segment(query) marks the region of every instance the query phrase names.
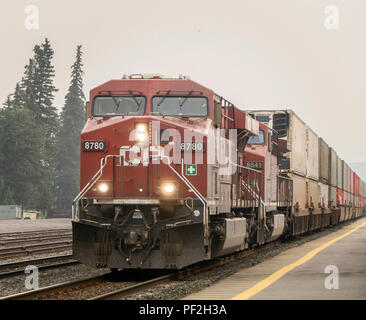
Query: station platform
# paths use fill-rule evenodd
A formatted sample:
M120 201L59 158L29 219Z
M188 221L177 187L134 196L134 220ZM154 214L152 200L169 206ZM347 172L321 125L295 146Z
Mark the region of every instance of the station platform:
M229 299L240 300L336 300L344 299L361 300L366 299L366 218L361 218L328 235L287 250L252 267L243 269L232 275L199 292L185 297L184 300L214 300L218 299L225 300Z
M10 220L0 220L0 233L24 232L33 231L49 230L66 229L71 229L72 225L71 224L71 219L59 218L51 219L27 220L16 220L18 219Z

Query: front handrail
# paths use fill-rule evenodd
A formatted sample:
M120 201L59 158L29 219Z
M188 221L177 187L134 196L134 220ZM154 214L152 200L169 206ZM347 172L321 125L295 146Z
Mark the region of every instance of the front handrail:
M107 155L106 157L101 159L101 167L89 181L75 198L72 205L72 219L77 222L79 221L79 208L78 204L79 200L83 198L83 197L97 182L101 177L103 173L103 169L104 169L107 163L108 158L116 157L119 158L124 157L121 155ZM163 155L152 157L156 159L156 158L167 159L167 163L169 168L188 186L199 199L203 204L204 209L203 218L203 222L205 226L205 236L209 237L208 236L208 230L207 201L202 195L192 184L187 178L177 172L171 165L170 160L171 160L168 156L164 156Z
M167 164L170 169L188 186L202 203L204 208L203 219L203 223L205 227L204 232L205 230L205 238L209 239L208 238L209 234L208 229L208 214L207 207L208 205L206 200L202 195L187 178L183 175L181 175L171 166L170 161L171 159L167 156L157 155L159 156L152 157L156 159L159 158L163 159L167 159Z
M122 155L107 155L106 157L101 159L101 167L89 181L75 198L73 201L72 206L72 220L78 222L79 220L79 208L78 203L81 198L92 188L101 177L103 173L103 169L104 169L107 163L108 158L118 157L122 157Z

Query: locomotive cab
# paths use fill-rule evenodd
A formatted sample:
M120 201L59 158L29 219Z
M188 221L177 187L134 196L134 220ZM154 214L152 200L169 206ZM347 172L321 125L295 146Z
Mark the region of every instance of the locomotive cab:
M75 258L88 265L115 269L128 268L158 269L181 268L194 263L247 248L258 243L263 243L281 231L278 223L268 224L265 208L266 192L272 187L266 185L265 166L274 152L269 150L267 139L269 129L261 125L265 138L263 146L251 144L248 155L245 155L248 139L259 134L259 123L211 90L183 77L179 79L165 79L153 77L134 76L120 80L112 80L90 91L90 104L87 121L81 135L81 159L80 180L81 190L73 205L73 253ZM249 162L263 162L263 174L258 170L246 167L244 161Z

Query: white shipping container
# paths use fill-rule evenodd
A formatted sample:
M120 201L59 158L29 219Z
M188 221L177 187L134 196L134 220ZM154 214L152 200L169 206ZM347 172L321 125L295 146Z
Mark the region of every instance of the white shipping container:
M307 185L308 187L308 197L309 195L308 202L309 206L313 205L316 209L321 207L321 203L319 186L317 181L309 180L308 181Z
M337 187L338 189L342 189L343 187L343 172L342 165L342 161L337 155Z
M343 161L343 190L347 191L348 193L349 191L349 177L350 179L349 174L349 168L345 161Z
M306 175L306 127L304 122L291 110L288 111L290 116L289 123L289 140L291 141L292 149L290 159L291 172L292 171L301 175Z
M298 205L299 209L306 209L307 199L307 185L306 178L304 177L293 174L291 174L290 177L293 181L293 203L294 205Z
M307 126L306 127L306 134L307 140L306 153L307 165L306 170L307 168L307 173L306 175L307 177L315 180L319 180L319 139L317 135Z
M330 155L329 168L330 172L329 173L329 184L332 186L337 186L337 156L335 151L331 148L330 147L329 157Z
M354 192L354 187L353 189L354 185L354 175L352 170L350 168L350 174L349 172L350 178L350 193L353 194Z
M330 166L329 159L330 161L329 151L329 147L327 143L321 138L319 138L319 179L322 183L329 184L329 175L330 171L329 166Z
M336 206L337 200L337 191L336 187L332 186L329 186L329 191L328 200L331 206Z
M319 181L320 193L320 199L322 207L328 207L328 203L329 195L328 185L324 184L320 182Z
M350 203L350 194L348 192L344 192L344 196L345 204L346 205L348 206Z
M268 120L265 123L271 128L276 130L279 134L279 138L282 139L287 140L292 149L286 155L290 160L290 167L287 171L303 176L306 176L306 158L307 160L306 151L306 124L291 110L254 110L248 112L256 117ZM277 125L275 122L274 118L277 118Z
M365 197L365 185L362 179L360 177L360 187L359 185L360 191L360 197Z

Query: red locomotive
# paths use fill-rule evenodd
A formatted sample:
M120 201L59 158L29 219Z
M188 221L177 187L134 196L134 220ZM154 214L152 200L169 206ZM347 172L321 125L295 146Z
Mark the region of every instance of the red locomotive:
M340 221L341 207L350 209L349 204L334 203L332 207L319 201L319 210L315 210L311 205L300 207L294 187L300 185L289 167L287 171L284 166L289 155L289 140L282 134L283 139L279 139L279 128L266 121L268 117L242 111L214 92L184 77L177 79L167 79L157 76L132 75L119 80L112 80L91 90L87 121L81 135L81 192L73 202L73 254L80 262L93 266L115 269L128 268L160 269L167 268L180 268L207 259L250 248L276 239L284 235L303 233L324 226L336 223L336 219L324 218L330 215ZM364 185L360 179L353 184L362 190L352 208L360 208L350 219L363 213ZM318 225L314 212L325 219Z

